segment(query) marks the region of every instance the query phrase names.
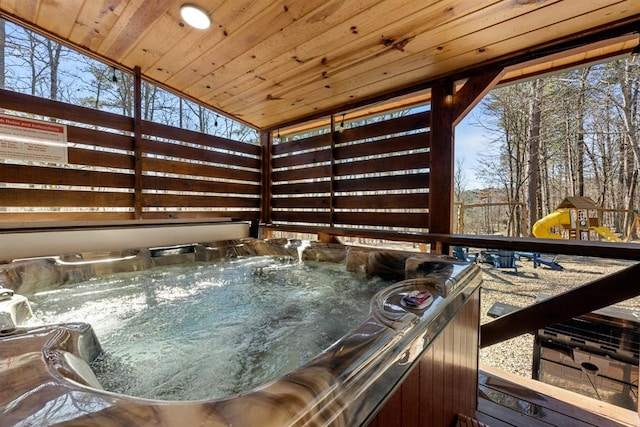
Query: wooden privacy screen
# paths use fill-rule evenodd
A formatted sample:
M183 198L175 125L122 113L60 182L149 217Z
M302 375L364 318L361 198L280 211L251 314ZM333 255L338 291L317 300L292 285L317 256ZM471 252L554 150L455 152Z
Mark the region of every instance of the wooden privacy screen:
M141 153L140 169L136 175L134 124L133 118L29 96L0 89L0 108L11 114L24 114L44 120L53 120L67 124L68 142L68 164L52 164L0 159L0 221L122 220L139 217L147 219L229 217L251 220L259 218L260 196L260 146L235 141L145 121L141 122L141 138L138 149Z
M332 134L328 129L316 130L317 135L296 137L283 141L275 141L272 147L271 223L276 224L348 227L405 231L424 231L428 228L429 178L429 112L420 112L409 115L385 120L381 118L349 124L348 128L336 127L337 131Z

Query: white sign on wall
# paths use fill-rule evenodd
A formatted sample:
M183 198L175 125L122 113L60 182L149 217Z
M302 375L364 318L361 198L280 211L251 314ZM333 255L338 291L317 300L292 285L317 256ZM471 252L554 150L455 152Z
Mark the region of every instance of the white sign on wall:
M35 161L54 163L68 163L67 134L66 125L0 114L0 158L9 159Z

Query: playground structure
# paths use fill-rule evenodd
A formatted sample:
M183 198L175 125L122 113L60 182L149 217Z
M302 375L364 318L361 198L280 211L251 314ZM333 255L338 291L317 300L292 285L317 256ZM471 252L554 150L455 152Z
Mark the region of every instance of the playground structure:
M613 242L627 242L634 232L640 237L640 214L634 211L634 219L628 234L623 240L602 224L603 212L629 212L609 209L601 209L590 197L567 197L558 205L554 211L537 221L532 227L532 235L538 238L583 240L605 240ZM540 253L505 251L499 254L494 250L483 251L478 254L470 254L468 248L454 247L453 254L455 258L468 262L480 262L492 264L496 268L513 268L517 274L516 260L525 258L532 261L534 269L543 266L559 272L565 268L557 261L557 256L550 258L544 258ZM464 210L468 208L488 208L500 206L513 206L521 205L521 203L487 203L467 205L458 204L458 230L464 230Z
M568 231L568 238L574 240L599 240L603 239L613 242L622 242L623 240L617 236L609 229L601 224L601 210L592 199L585 197L566 197L558 206L555 211L537 221L532 228L532 235L538 238L559 239L565 238L559 233L554 232L550 230L556 226Z

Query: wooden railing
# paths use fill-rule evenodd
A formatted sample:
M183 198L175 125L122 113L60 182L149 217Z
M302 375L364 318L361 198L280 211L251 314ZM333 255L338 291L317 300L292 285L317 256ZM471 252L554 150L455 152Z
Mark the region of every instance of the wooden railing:
M484 348L526 333L532 333L541 328L571 319L578 316L615 304L640 295L640 282L638 278L640 274L640 264L636 264L623 270L594 281L513 312L504 315L492 321L482 325L480 347Z
M262 231L278 231L329 236L336 236L359 237L384 240L427 244L431 244L431 252L440 253L449 253L450 246L463 246L475 248L506 249L527 252L536 252L550 254L560 254L618 259L635 260L640 261L640 244L628 243L619 243L600 241L588 241L492 236L411 232L399 232L379 229L363 228L305 226L298 225L277 224L261 224Z
M500 317L481 326L480 345L483 348L536 330L640 295L640 264L636 264L626 269ZM516 251L560 254L640 261L640 244L591 241L565 240L487 236L417 233L405 233L331 227L304 227L263 225L262 229L266 231L278 230L299 233L315 234L326 240L331 237L345 236L429 244L433 252L448 253L450 246L463 246L477 248L507 249Z

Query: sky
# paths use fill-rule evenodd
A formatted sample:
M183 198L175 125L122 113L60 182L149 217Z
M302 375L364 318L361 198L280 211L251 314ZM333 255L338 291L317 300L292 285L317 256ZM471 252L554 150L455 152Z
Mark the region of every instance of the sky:
M477 117L480 112L480 108L476 106L458 125L455 130L455 164L463 162L464 178L464 189L469 190L485 188L487 185L476 178L476 170L479 165L478 160L482 152L486 150L487 144L487 138L484 134L485 130L477 126L470 124L478 120Z

